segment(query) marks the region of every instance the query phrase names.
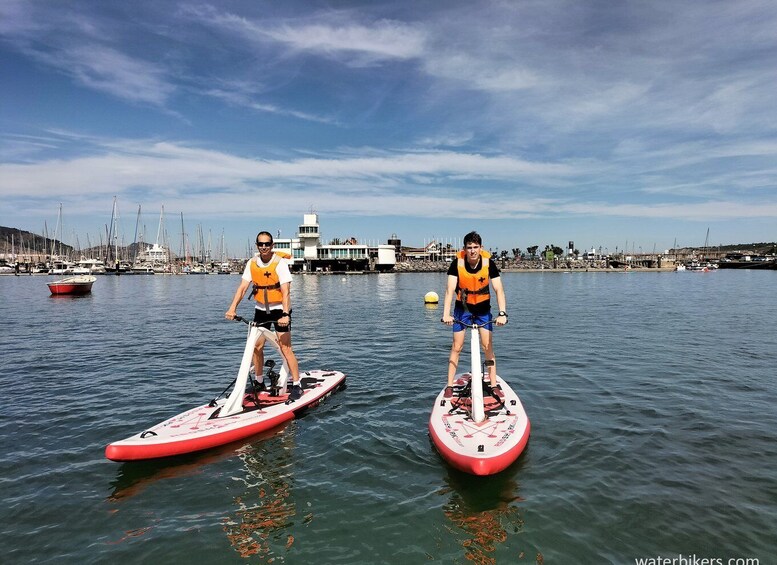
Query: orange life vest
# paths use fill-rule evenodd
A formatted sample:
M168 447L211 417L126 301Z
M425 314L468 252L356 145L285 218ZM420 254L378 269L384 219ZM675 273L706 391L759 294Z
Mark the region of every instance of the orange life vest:
M457 254L458 260L458 278L456 290L457 294L457 299L464 304L478 304L490 299L489 282L490 284L489 271L489 263L490 253L481 249L480 255L481 259L481 268L475 273L468 272L465 265L466 263L465 252L461 251Z
M251 275L253 283L253 290L251 295L259 304L264 306L266 311L269 312L269 306L273 303L281 303L283 298L279 277L277 273L277 267L281 258L289 259L291 255L281 252L275 251L272 258L266 267L259 266L254 258L250 260Z

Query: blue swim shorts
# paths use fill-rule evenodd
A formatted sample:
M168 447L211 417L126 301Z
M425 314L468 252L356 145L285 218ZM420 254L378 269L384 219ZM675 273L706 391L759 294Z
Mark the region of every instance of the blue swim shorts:
M490 311L484 314L474 315L470 312L456 307L454 309L453 316L454 320L459 320L465 323L481 325L485 329L489 331L493 331L493 317ZM453 332L458 332L463 331L467 327L456 321L453 322Z

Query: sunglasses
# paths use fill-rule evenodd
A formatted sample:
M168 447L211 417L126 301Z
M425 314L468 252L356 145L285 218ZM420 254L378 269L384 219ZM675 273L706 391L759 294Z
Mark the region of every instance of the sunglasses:
M272 247L273 243L274 242L264 242L260 241L256 243L258 247Z

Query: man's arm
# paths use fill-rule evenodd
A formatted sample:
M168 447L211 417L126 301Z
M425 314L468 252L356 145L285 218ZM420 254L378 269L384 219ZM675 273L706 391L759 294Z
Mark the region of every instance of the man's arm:
M506 311L506 300L503 285L500 277L498 277L491 280L494 289L497 301L498 307L500 312ZM507 323L507 316L498 316L496 321L497 325L503 325Z
M283 311L287 314L278 319L279 325L285 326L289 324L290 318L291 306L290 283L282 283L280 288L282 295L282 305Z
M251 283L251 281L247 281L242 278L240 285L236 291L231 304L229 308L225 314L225 319L234 319L236 315L236 310L238 305L243 298L245 294Z
M453 325L453 319L450 314L451 312L451 302L455 294L458 278L457 276L448 275L448 282L447 284L444 302L444 311L442 319L443 323L449 325Z

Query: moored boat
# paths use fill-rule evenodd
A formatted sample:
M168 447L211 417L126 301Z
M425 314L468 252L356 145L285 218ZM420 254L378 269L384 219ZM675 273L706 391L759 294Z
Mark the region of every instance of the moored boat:
M753 258L747 257L746 259L726 260L720 262L718 266L722 269L746 269L769 270L777 270L777 259L771 259L764 257L757 257Z
M703 264L699 262L694 260L686 265L686 270L690 271L699 272L708 272L712 270L711 263L705 263Z
M94 282L96 281L96 277L89 275L78 276L70 277L51 282L47 284L52 295L81 295L90 293Z
M49 274L56 275L63 275L74 274L73 270L75 266L72 262L67 260L58 258L54 258L51 263L51 266L49 270Z
M76 266L79 270L74 272L74 274L87 274L89 275L106 274L106 268L104 262L100 260L89 258L90 259L83 258L77 262Z
M155 271L152 265L147 263L136 263L131 267L132 274L150 275L154 275Z
M193 275L207 275L208 271L204 265L200 264L195 264L191 266L188 265L184 266L183 271L184 274Z
M38 262L38 263L31 267L30 272L31 275L49 275L49 269L46 264L42 262Z

